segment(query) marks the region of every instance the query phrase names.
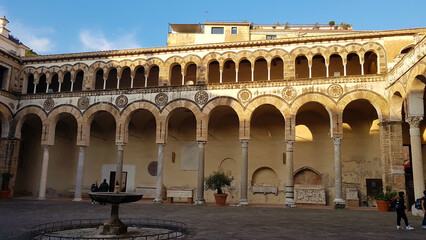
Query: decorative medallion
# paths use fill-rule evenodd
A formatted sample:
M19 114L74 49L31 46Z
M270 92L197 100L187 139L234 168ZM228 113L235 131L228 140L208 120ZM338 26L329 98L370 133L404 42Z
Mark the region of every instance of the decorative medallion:
M208 100L208 94L204 91L198 91L195 95L195 97L194 98L197 103L197 104L202 105L206 104Z
M122 95L121 95L117 97L115 103L119 108L122 108L126 106L128 102L128 98L126 96Z
M155 103L159 106L165 106L167 104L168 100L168 96L164 93L158 93L155 98Z
M43 106L44 110L48 111L52 110L55 105L54 100L52 98L48 98L44 101Z
M153 161L149 163L148 168L148 173L152 176L157 176L157 169L158 165L157 161Z
M341 96L343 92L343 88L339 85L337 84L333 84L329 86L327 92L328 90L328 95L334 98L337 98Z
M240 101L244 103L250 101L252 97L252 94L250 90L246 89L243 89L239 91L237 96Z
M81 110L84 110L88 108L89 104L89 99L86 97L84 96L80 98L79 99L77 103L77 107Z
M282 91L282 96L285 100L290 101L295 98L297 94L296 90L292 87L290 86L285 87Z

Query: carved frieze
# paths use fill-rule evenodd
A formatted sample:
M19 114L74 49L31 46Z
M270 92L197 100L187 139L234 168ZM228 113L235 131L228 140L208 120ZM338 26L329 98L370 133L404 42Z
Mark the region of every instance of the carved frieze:
M155 103L159 106L165 106L167 104L168 100L168 96L164 93L160 92L162 93L158 93L155 98Z
M197 103L197 104L202 105L206 104L208 100L208 96L207 92L203 91L199 91L195 94L194 98Z
M80 97L77 103L77 107L81 110L86 110L88 108L89 104L89 98L84 96L82 97Z
M310 204L326 204L326 198L325 189L320 186L301 186L303 185L297 186L296 184L294 193L295 195L295 202L297 203Z
M118 106L116 107L122 108L126 106L128 102L128 98L124 95L121 95L117 97L115 103Z
M43 106L44 110L49 111L53 109L55 105L55 103L53 99L52 98L48 98L44 101Z

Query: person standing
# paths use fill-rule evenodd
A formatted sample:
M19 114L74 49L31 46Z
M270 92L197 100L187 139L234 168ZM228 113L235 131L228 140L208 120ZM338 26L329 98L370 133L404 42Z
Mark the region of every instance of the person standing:
M424 190L423 193L424 195L421 202L422 209L424 216L424 218L422 222L422 229L426 229L426 190Z
M107 182L106 183L106 179L105 178L101 184L100 184L99 188L99 192L108 192L109 190L109 186ZM100 202L100 205L106 205L106 203L102 202Z
M91 186L91 192L98 192L99 190L98 183L96 179L95 181ZM92 199L91 205L92 204L97 204L97 203L96 201Z
M405 202L404 197L405 199L405 195L404 192L400 192L398 193L399 197L396 201L395 207L397 214L397 229L404 229L400 226L401 218L404 220L406 228L405 229L408 230L413 230L414 228L409 225L407 217L405 213L406 209Z

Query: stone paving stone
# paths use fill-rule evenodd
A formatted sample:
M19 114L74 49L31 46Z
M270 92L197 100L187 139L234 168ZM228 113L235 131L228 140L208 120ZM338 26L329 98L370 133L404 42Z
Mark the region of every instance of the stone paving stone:
M392 212L385 213L374 211L315 209L297 208L293 209L262 207L235 207L197 206L178 204L164 204L158 205L142 201L137 203L125 204L120 206L120 217L136 217L166 219L183 222L188 225L190 233L185 239L316 239L426 239L426 230L420 229L421 218L412 216L408 213L409 222L415 229L414 231L396 230L396 214ZM30 200L1 200L0 205L0 239L28 239L28 232L32 226L42 223L56 221L87 218L108 218L110 211L110 206L92 205L88 201L78 202L51 200L42 201Z

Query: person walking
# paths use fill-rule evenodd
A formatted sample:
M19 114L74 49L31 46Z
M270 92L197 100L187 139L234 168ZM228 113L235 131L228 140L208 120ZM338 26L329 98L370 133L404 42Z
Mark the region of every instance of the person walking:
M405 199L405 195L404 192L400 192L398 193L399 197L396 201L395 207L397 214L397 229L404 229L404 228L400 226L401 218L403 219L406 227L405 229L408 230L413 230L414 228L409 225L407 217L405 213L406 209L405 202L404 197Z
M423 193L424 195L421 202L422 210L424 215L424 219L423 219L421 228L426 230L426 190L424 190Z
M98 183L96 179L95 181L91 186L91 192L98 192L99 190ZM92 199L91 205L92 204L97 204L97 203L96 201Z
M108 192L109 190L109 186L107 182L106 183L106 179L105 178L101 184L100 184L99 188L99 192ZM100 202L100 205L106 205L106 203L102 202Z

